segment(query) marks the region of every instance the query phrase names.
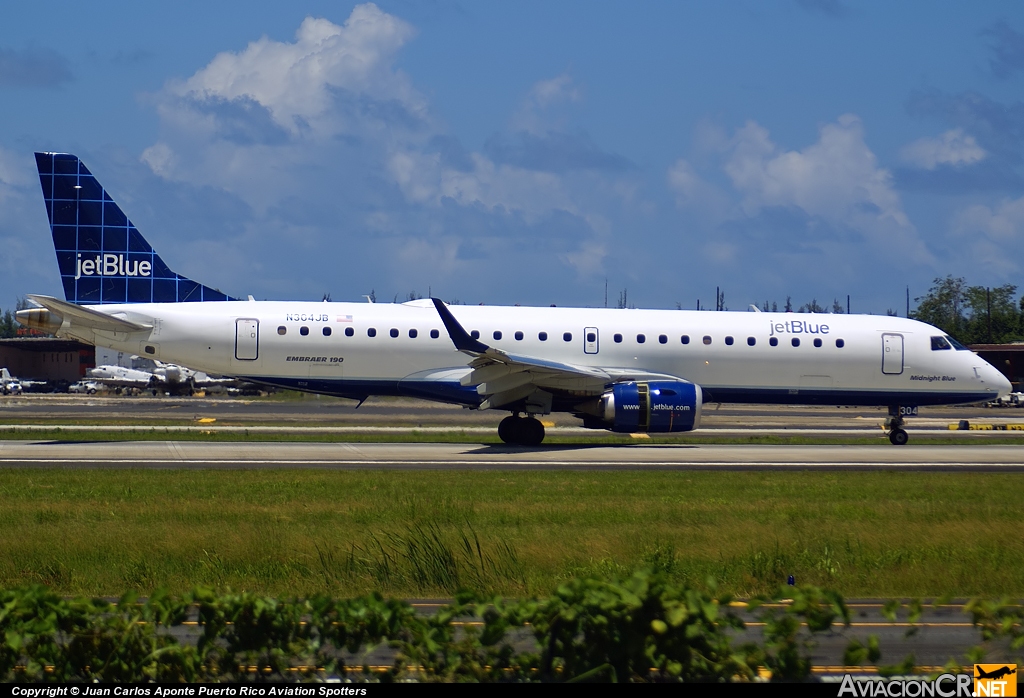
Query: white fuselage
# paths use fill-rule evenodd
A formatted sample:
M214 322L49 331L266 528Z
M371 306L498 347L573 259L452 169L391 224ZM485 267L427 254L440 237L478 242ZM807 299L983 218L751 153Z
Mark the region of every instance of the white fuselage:
M953 404L993 399L1010 391L1008 380L971 351L932 348L932 339L945 333L915 320L884 316L614 309L451 306L451 312L467 331L478 331L480 341L511 354L570 364L668 374L701 385L707 402L738 402L897 405ZM118 333L70 327L66 333L92 343L213 373L240 377L284 387L355 397L377 394L405 394L473 405L479 402L473 389L459 389L459 380L469 372L469 357L456 351L435 308L427 301L400 304L231 301L221 302L90 306L95 310L153 328L144 332Z

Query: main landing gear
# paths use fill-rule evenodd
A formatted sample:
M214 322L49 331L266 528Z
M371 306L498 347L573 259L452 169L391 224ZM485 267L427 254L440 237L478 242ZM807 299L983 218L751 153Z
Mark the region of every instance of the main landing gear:
M536 446L543 442L545 435L544 425L533 416L521 417L516 414L505 418L499 423L498 430L499 437L504 443L528 446Z
M890 406L889 411L889 417L886 421L885 425L890 429L888 435L891 444L898 446L905 445L909 439L909 435L903 428L905 422L901 408L898 406ZM913 412L916 414L916 407Z

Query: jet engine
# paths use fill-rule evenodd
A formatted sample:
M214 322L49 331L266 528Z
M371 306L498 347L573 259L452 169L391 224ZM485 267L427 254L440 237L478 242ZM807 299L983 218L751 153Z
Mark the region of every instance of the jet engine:
M617 432L631 433L644 432L656 433L689 431L698 428L703 398L700 386L692 383L678 381L619 382L600 397L600 409L604 428Z

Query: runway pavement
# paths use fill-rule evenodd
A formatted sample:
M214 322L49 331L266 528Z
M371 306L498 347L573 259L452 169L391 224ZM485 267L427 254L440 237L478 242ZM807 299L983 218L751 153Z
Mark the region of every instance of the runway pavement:
M894 446L685 445L649 445L631 444L620 446L556 445L530 448L499 445L463 444L357 443L254 443L159 441L92 442L32 441L0 441L0 467L253 469L258 468L534 470L913 470L934 471L957 470L1009 472L1024 472L1024 453L1019 446L982 445Z

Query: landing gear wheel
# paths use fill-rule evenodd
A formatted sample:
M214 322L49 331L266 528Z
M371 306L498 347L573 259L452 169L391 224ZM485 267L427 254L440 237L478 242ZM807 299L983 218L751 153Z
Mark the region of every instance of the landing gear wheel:
M505 444L513 444L518 443L517 435L519 430L518 427L519 418L515 416L509 416L500 421L498 428L498 436Z
M892 445L901 446L907 443L909 439L908 433L901 428L895 428L890 431L889 435L889 439Z
M537 446L541 444L545 436L545 432L543 424L535 418L530 417L522 420L520 426L519 441L522 445L529 446Z
M541 422L533 417L522 418L515 416L510 416L503 419L498 425L498 436L505 444L535 446L541 444L545 436L545 431Z

